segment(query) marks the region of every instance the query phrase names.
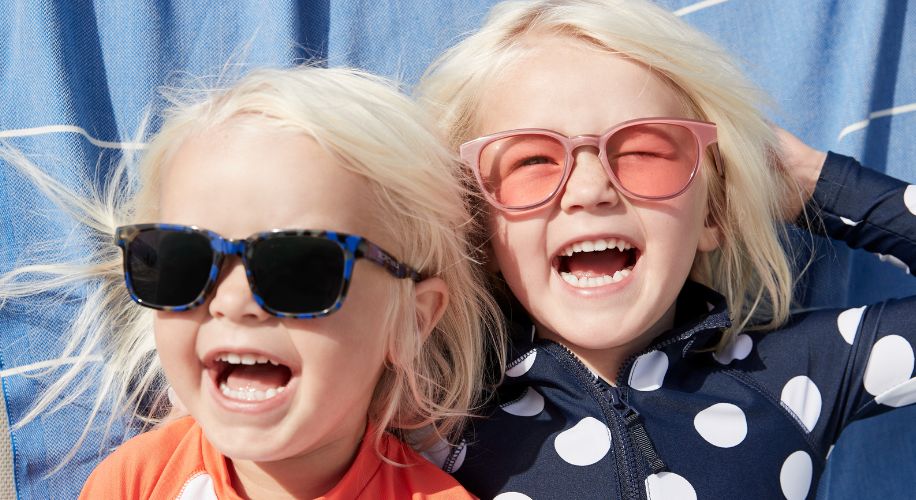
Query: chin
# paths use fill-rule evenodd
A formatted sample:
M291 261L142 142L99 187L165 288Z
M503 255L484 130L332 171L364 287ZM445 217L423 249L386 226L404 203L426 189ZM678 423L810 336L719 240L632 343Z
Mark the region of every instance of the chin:
M568 345L590 350L604 350L618 348L628 344L639 338L640 334L629 329L612 326L620 322L613 319L607 319L583 320L577 317L577 325L568 328L548 329L556 332L555 336L559 338L560 342Z
M271 462L288 458L294 454L289 449L289 443L280 444L267 441L261 435L260 440L244 438L239 435L236 439L216 440L211 439L211 443L226 457L233 460L242 460L256 462Z

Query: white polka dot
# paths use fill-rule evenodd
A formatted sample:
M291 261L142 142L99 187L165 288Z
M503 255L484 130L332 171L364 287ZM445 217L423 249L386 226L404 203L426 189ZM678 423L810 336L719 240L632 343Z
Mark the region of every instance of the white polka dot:
M694 425L697 431L706 441L715 446L723 448L728 448L736 446L744 440L747 434L747 421L744 413L738 406L728 403L718 403L707 408L698 413L694 419Z
M544 400L543 396L533 389L529 387L523 396L519 399L501 406L501 410L513 415L527 417L538 415L544 409Z
M899 269L903 270L906 274L910 274L911 272L910 268L905 262L893 255L877 253L874 254L879 258L880 261L888 263Z
M826 457L828 460L835 446L835 444L831 444L826 455Z
M505 374L509 377L517 377L526 373L533 365L535 361L537 352L534 348L525 354L521 359L516 361L511 367L506 370Z
M863 307L848 309L839 314L837 320L837 324L839 331L843 338L848 344L852 345L863 314L867 306L861 306Z
M568 463L579 466L585 466L593 464L601 460L611 448L611 434L607 426L593 417L585 417L574 426L562 432L555 438L554 447L561 458Z
M736 359L741 360L745 359L750 353L753 347L753 340L747 334L739 334L732 339L720 352L714 352L713 356L720 364L727 365Z
M875 400L877 403L893 407L901 407L916 403L916 377L911 379L877 396Z
M199 475L194 476L186 482L181 489L179 494L176 500L218 500L212 478L209 474L204 473Z
M889 335L878 340L872 348L865 370L863 382L865 389L872 395L876 396L906 381L912 376L914 365L914 352L908 341L899 335Z
M530 497L522 493L516 492L506 492L500 494L493 498L493 500L532 500Z
M791 412L795 414L809 433L814 428L820 416L822 405L822 398L819 390L815 384L809 377L801 375L793 378L787 382L783 388L781 395L781 401Z
M907 208L912 214L916 215L916 185L909 185L904 192L904 203Z
M634 389L641 391L650 391L655 390L661 387L668 368L668 358L662 351L653 351L642 355L637 358L631 370L629 381L629 385Z
M421 455L429 461L441 469L443 468L446 461L452 450L451 446L446 441L439 439L436 443L420 452Z
M785 460L780 472L780 483L783 494L787 500L803 499L807 497L811 484L813 469L812 461L809 455L803 451L796 451Z
M465 457L467 450L467 443L463 440L457 445L453 445L441 437L436 437L434 443L425 448L420 451L420 455L441 469L446 469L446 463L455 450L458 449L458 455L446 472L455 472L461 465ZM435 434L435 430L431 425L408 432L407 441L415 450L419 448L421 444L425 444Z
M645 481L645 485L648 498L652 500L696 500L697 496L693 487L686 479L679 475L671 472L660 472L660 473L649 475Z
M862 222L860 221L854 221L850 219L844 217L840 217L840 220L845 224L851 226L856 226Z
M888 263L902 270L907 274L911 274L911 270L907 264L898 258L892 255L887 255L879 253L876 253L880 261Z

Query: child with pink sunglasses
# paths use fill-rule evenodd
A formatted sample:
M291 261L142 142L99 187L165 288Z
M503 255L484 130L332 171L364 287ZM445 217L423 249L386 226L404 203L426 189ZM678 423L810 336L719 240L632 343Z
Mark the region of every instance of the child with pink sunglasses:
M911 269L916 265L916 187L860 167L852 158L812 151L784 132L781 139L794 156L780 165L778 138L756 107L757 93L722 50L673 15L646 1L545 0L504 2L494 7L483 29L452 48L431 67L420 86L420 96L434 111L478 183L494 271L498 269L514 334L504 382L483 419L475 420L443 465L472 492L486 498L650 498L654 499L811 497L831 445L849 421L916 402L914 362L916 299L908 298L845 310L826 310L789 315L796 273L784 221L790 220L867 250L887 254Z

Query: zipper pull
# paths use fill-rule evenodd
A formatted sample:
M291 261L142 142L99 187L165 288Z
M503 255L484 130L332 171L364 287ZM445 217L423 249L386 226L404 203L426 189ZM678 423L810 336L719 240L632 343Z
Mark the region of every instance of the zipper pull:
M625 401L622 396L619 388L615 386L608 386L606 391L608 399L612 407L624 420L627 426L630 427L633 422L637 420L640 416L639 412Z
M622 418L632 441L637 446L652 472L657 473L667 470L667 466L658 454L643 425L640 413L623 398L620 389L614 386L610 386L606 392L612 407Z

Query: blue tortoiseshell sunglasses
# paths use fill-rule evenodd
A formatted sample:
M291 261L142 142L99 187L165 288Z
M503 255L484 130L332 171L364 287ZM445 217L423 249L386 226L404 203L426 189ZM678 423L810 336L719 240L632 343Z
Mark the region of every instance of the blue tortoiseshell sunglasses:
M346 296L356 259L364 258L380 266L398 279L423 280L419 272L395 259L392 255L363 237L337 232L313 230L277 230L262 232L240 240L227 239L211 231L191 226L164 224L139 224L117 227L114 240L123 251L125 282L132 299L142 306L168 311L184 311L202 305L217 281L225 256L236 255L241 258L254 299L264 310L275 316L286 318L308 319L328 315L341 307Z

